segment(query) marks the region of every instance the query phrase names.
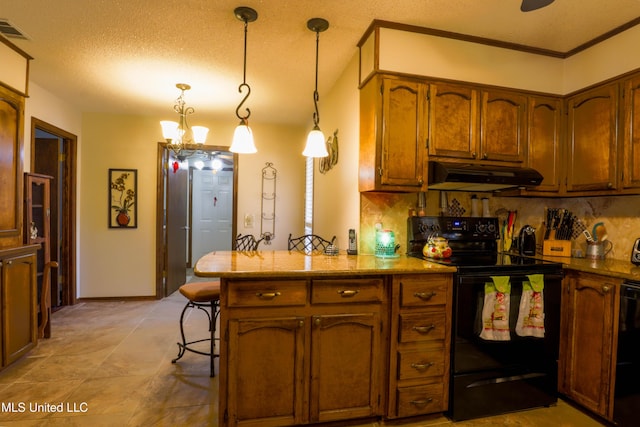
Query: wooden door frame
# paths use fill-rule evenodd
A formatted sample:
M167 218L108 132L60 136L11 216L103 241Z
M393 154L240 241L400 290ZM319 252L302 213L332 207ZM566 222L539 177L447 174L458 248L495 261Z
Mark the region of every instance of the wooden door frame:
M168 151L168 144L165 142L157 142L157 149L156 221L156 299L162 299L164 294L167 259L167 253L165 245L166 239L164 208L166 202L167 192L165 186L165 179L169 176ZM235 236L237 231L237 198L239 166L238 155L233 153L233 166L234 174L233 179L232 236ZM198 145L188 145L186 149L195 149L208 152L215 151L223 151L228 152L228 146Z
M62 204L59 208L62 216L61 220L62 226L59 230L60 237L62 242L61 254L62 260L59 267L60 271L68 273L63 282L64 287L62 305L75 305L77 298L77 271L76 266L77 258L76 237L77 217L76 213L77 191L76 185L77 177L77 136L32 116L31 126L30 172L35 162L36 128L62 139L64 150L66 157L62 181Z

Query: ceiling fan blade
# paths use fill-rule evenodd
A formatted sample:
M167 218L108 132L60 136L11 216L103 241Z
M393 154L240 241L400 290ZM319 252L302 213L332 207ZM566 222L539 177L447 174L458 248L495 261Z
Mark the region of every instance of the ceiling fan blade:
M553 3L554 0L523 0L521 6L521 10L522 12L526 12L536 10L547 6L552 3Z

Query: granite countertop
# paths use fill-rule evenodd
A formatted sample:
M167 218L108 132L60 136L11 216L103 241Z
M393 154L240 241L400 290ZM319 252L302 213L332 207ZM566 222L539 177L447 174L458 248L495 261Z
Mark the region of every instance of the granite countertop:
M341 251L339 255L332 256L321 254L308 255L294 251L271 251L259 250L252 252L230 251L215 251L207 254L199 259L194 269L195 275L202 277L245 278L294 277L353 274L358 275L389 274L418 273L454 273L457 269L408 256L403 254L396 258L380 258L373 255L349 255Z
M561 263L565 269L573 270L590 273L599 274L611 277L640 281L640 266L635 266L629 261L616 260L612 259L598 260L593 260L586 258L562 257L543 256L539 255L534 258Z

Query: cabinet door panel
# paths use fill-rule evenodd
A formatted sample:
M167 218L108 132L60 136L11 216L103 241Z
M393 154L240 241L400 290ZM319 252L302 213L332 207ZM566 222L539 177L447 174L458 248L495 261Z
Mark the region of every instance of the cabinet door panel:
M617 136L618 88L617 84L610 84L573 97L568 100L568 116L569 146L567 191L582 191L615 190L617 186L616 178L617 172Z
M470 87L438 83L430 85L429 106L429 155L433 156L466 159L473 159L477 156L478 125L477 104L477 90Z
M287 317L283 318L236 320L229 320L229 341L228 378L233 379L228 385L228 406L230 425L283 426L306 422L307 418L303 412L304 404L304 368L303 364L305 328L303 317Z
M22 204L21 200L22 186L21 176L22 172L22 128L24 101L5 88L0 87L0 182L2 186L0 193L0 239L7 239L0 241L0 247L6 247L20 245L21 215Z
M36 306L35 267L35 255L26 255L2 260L2 276L1 280L2 288L2 320L4 341L3 354L4 365L14 362L36 345L37 323Z
M574 400L589 409L605 417L610 416L609 397L613 390L611 382L612 377L614 326L614 309L615 299L619 289L617 284L604 277L581 275L569 279L568 311L568 334L569 348L564 356L563 371L563 391Z
M418 192L424 183L426 144L424 126L425 121L426 85L420 83L408 81L399 81L391 79L383 79L382 126L381 181L382 185L415 187Z
M490 160L520 163L524 162L525 152L524 148L525 142L524 134L526 127L526 96L515 93L502 91L483 91L482 95L481 118L481 146L479 155L482 160Z
M623 161L622 165L623 169L623 184L624 188L640 188L640 76L630 80L625 83L625 121Z
M378 401L379 377L381 369L380 358L381 349L380 344L381 327L380 314L375 313L329 315L318 315L312 317L312 352L311 421L328 421L370 416L378 414Z
M544 178L540 186L536 187L535 191L559 191L561 180L561 135L562 103L560 98L530 97L528 111L529 117L527 143L528 153L527 158L528 166L540 172Z

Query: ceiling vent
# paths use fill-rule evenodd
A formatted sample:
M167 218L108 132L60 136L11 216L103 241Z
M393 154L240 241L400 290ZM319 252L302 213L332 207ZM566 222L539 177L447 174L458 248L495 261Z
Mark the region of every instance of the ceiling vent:
M0 18L0 34L8 38L16 38L20 39L29 40L29 37L23 32L6 19Z

